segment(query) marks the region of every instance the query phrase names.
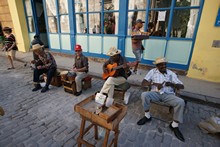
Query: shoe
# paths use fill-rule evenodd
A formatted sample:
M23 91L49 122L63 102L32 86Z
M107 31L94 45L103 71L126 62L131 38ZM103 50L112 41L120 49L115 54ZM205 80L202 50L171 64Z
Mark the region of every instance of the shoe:
M7 70L16 69L13 67L9 68L7 68Z
M177 138L182 141L185 142L185 140L183 136L178 127L173 128L171 124L171 122L169 128L170 126L170 128L174 133Z
M43 87L43 89L41 91L41 93L43 93L49 90L48 86L47 86Z
M36 84L34 89L32 89L33 92L38 90L42 88L40 84Z
M147 122L150 122L151 121L151 117L149 118L148 118L145 116L137 122L137 125L143 125Z
M78 91L80 92L77 92L73 95L77 96L81 95L82 91Z

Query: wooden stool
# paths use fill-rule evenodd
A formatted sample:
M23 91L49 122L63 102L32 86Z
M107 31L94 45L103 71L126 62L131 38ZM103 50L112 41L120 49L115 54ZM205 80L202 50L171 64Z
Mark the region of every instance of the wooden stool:
M52 78L50 85L51 83L51 85L59 87L62 86L61 78L60 73L57 69L53 77ZM45 73L42 75L46 78L47 78L47 74Z
M76 91L76 84L74 80L71 81L67 80L62 80L65 93L66 92L73 93L73 95ZM88 76L83 79L82 80L82 89L85 90L89 88L91 88L91 83L92 77L88 75Z
M127 108L126 106L115 103L112 107L116 107L120 109L116 115L112 115L111 119L106 119L102 116L104 112L103 113L95 114L93 110L96 110L96 104L94 101L95 96L93 95L92 95L74 106L74 110L79 113L82 119L81 122L80 132L79 136L77 140L78 143L78 147L81 147L82 144L84 144L89 147L94 147L94 146L83 139L84 135L94 126L94 135L95 139L98 139L98 131L97 127L99 126L104 128L106 132L105 131L105 136L104 141L102 146L105 147L107 147L109 135L110 135L110 131L114 131L114 138L111 142L109 146L111 146L113 143L115 147L117 145L119 133L119 124L122 119L123 119L127 112ZM88 121L91 123L86 129L85 126L86 121Z

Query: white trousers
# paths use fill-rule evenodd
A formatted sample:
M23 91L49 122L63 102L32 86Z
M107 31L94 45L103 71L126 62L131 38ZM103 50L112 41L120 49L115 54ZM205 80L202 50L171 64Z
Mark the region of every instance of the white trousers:
M114 89L115 85L119 85L126 82L126 79L123 77L109 77L105 82L100 92L100 93L104 94L103 93L109 94L108 95L109 98L113 98L114 93Z

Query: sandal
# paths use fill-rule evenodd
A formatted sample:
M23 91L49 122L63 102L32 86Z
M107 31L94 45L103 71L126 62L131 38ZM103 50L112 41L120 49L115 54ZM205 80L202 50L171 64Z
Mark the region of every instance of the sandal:
M7 68L7 70L16 69L14 68L10 67L12 68Z

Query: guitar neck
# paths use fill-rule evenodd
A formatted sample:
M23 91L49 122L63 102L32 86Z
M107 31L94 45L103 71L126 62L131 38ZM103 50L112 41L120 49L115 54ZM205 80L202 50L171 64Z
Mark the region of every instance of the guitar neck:
M119 69L123 67L123 65L119 65L119 66L113 68L113 70L115 70Z

